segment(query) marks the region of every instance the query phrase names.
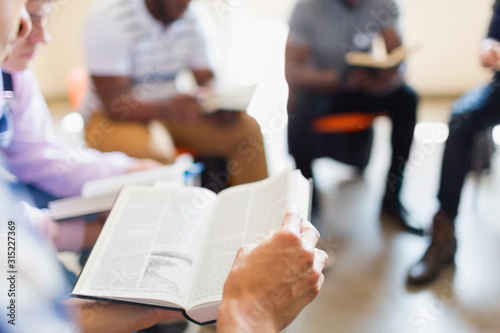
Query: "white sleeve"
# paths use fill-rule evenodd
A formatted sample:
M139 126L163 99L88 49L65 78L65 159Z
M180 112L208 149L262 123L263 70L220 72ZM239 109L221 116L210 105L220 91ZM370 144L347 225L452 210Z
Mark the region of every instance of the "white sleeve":
M130 54L131 45L130 40L125 31L121 30L119 25L104 13L94 9L89 13L84 26L84 49L87 68L92 75L115 76L128 76L132 68L132 62Z

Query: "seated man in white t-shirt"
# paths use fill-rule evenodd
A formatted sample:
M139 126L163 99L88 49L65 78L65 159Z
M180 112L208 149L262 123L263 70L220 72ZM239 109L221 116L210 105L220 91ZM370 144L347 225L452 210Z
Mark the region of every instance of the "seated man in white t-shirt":
M98 0L90 11L85 30L85 52L92 83L83 105L83 113L86 120L86 138L88 146L104 151L122 151L134 157L149 157L167 164L171 156L168 146L168 132L176 145L192 149L199 157L217 157L226 159L230 186L265 179L268 175L262 135L258 123L245 112L236 112L229 120L214 114L210 116L203 115L196 96L181 94L172 91L175 77L182 70L191 70L199 86L207 85L213 76L207 53L207 42L197 18L189 0Z

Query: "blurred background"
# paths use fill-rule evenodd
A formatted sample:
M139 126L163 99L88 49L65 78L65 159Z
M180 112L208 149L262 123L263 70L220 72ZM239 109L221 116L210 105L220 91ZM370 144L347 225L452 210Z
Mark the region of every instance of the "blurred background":
M407 81L424 98L419 111L419 121L446 121L451 102L471 87L487 81L492 74L480 66L478 59L478 44L486 33L491 15L492 0L477 0L473 2L466 0L400 0L401 14L400 24L405 45L418 47L408 59ZM288 29L287 23L297 0L195 0L204 19L205 25L214 45L213 52L218 78L245 84L259 83L258 87L248 111L266 128L272 118L284 119L288 91L284 76L284 50ZM43 48L35 60L33 67L38 78L44 95L56 116L61 117L72 110L67 104L68 98L66 79L71 69L84 65L82 46L82 26L88 9L94 0L61 0L56 3L56 8L49 21L49 28L53 37L53 41ZM286 128L286 122L280 122L280 128L269 131L266 140L271 150L275 148L277 152L269 162L272 173L288 162L286 155L282 154L285 142L283 132ZM84 124L76 113L64 119L63 130L76 139ZM500 143L500 131L495 130L496 143ZM435 102L428 105L427 101Z
M500 264L500 232L498 202L500 198L500 176L498 170L498 153L494 156L492 173L481 178L469 178L465 187L458 222L459 251L457 255L457 268L447 272L439 282L423 290L408 290L404 284L408 267L420 257L426 247L426 239L384 228L380 222L379 210L390 153L389 140L390 122L383 117L375 121L375 139L369 166L361 179L352 177L348 170L330 160L320 160L314 167L321 193L323 233L328 245L336 251L336 266L327 273L323 292L285 332L378 332L401 333L426 332L491 333L500 331L500 313L498 276ZM421 96L410 170L404 190L405 202L410 211L428 221L436 208L435 194L437 189L443 142L435 142L431 152L425 144L435 129L445 130L451 104L456 98L475 85L487 82L492 73L481 68L478 59L478 46L488 28L493 0L401 0L401 27L406 45L420 47L408 59L407 81ZM270 171L275 172L291 161L287 154L286 139L286 103L288 91L284 76L284 50L288 29L287 22L297 0L192 0L199 3L214 41L218 77L244 84L259 83L248 112L258 119L264 133ZM66 78L70 70L84 64L81 39L83 20L92 0L60 0L48 24L54 40L42 49L33 67L53 113L57 131L74 142L84 145L81 119L68 102ZM500 142L500 131L497 126L493 134L498 148ZM209 327L201 329L193 325L188 332L211 331Z
M259 83L259 87L248 111L263 125L272 115L285 114L287 87L284 77L284 48L288 30L287 23L297 0L196 0L205 19L207 29L216 46L213 50L218 78L246 84ZM486 81L492 75L478 64L478 44L485 34L491 15L492 0L478 0L473 2L465 0L444 0L440 1L424 0L400 0L401 14L400 23L405 43L409 46L417 46L417 50L408 58L407 80L422 96L437 99L446 109L449 104L446 99L454 99L473 86ZM42 49L33 66L41 85L42 91L48 101L54 103L68 101L66 78L72 68L84 65L82 46L82 25L87 11L93 0L57 1L56 8L49 22L49 27L53 37L53 41ZM74 115L66 122L73 132L81 128L81 121ZM446 120L437 113L423 110L421 116L428 114L430 120ZM55 104L53 110L64 112L65 107ZM275 170L271 161L270 170Z
M478 0L474 1L460 0L401 0L401 25L405 42L409 45L420 45L419 50L408 59L408 82L424 96L457 96L484 79L489 74L480 68L478 58L478 42L484 37L491 15L492 0ZM203 4L216 30L224 63L230 63L232 68L218 69L219 73L232 69L242 82L256 82L265 79L271 72L282 77L284 45L288 30L287 22L297 0L195 0ZM50 20L49 25L54 40L45 47L37 58L34 67L41 84L43 92L48 100L64 99L66 94L65 77L70 69L83 64L81 36L85 14L93 0L82 0L76 1L62 0L57 3L57 7Z

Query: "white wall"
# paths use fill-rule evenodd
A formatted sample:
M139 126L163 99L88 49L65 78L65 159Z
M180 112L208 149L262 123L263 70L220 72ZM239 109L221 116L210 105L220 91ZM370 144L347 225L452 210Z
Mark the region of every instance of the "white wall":
M419 43L422 47L408 61L409 70L408 75L409 82L421 93L425 95L458 95L477 83L485 80L489 73L480 67L478 57L478 44L486 34L491 16L492 0L404 0L403 5L402 22L405 41L412 45Z
M43 92L47 99L65 97L66 93L65 78L68 70L83 63L81 36L82 24L84 16L93 0L60 0L55 2L56 8L49 21L49 27L52 37L52 42L44 47L43 47L33 65L33 67L39 79Z
M409 60L408 81L421 93L427 95L458 95L472 86L485 79L486 72L479 67L477 57L477 45L486 32L491 13L492 0L402 0L403 10L402 18L404 37L409 44L419 43L422 47ZM238 53L248 40L251 44L251 48L262 46L263 50L253 52L260 62L282 66L282 59L286 27L285 23L296 0L202 0L210 8L223 40L222 44L226 46L232 45L237 46L232 55L235 60ZM43 49L36 61L34 68L40 80L43 91L47 98L58 98L65 95L65 75L70 68L83 63L81 52L81 23L92 0L61 0L49 24L53 39L52 43ZM255 77L264 73L255 66L242 64L241 60L234 64L232 69L245 69ZM241 22L247 22L253 30L243 29ZM234 31L228 31L232 26Z

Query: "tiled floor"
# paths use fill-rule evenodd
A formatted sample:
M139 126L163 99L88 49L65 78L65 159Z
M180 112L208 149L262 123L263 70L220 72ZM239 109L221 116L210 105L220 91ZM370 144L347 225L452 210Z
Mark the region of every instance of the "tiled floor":
M326 273L324 286L318 298L303 311L292 325L286 329L285 333L321 333L325 332L346 333L364 333L381 332L394 333L441 332L468 333L480 332L489 333L500 332L500 196L500 153L494 157L493 172L479 179L471 177L467 180L457 223L459 244L456 268L447 270L437 282L425 288L406 288L405 281L407 268L420 257L427 244L428 239L396 231L387 221L381 221L379 214L384 177L388 166L390 121L381 117L375 124L376 135L370 164L362 177L354 177L350 169L329 160L319 160L315 166L321 197L322 234L328 245L335 249L335 266ZM437 123L419 125L404 189L404 202L415 217L427 226L437 204L435 199L443 143L429 140L431 133L443 127ZM445 120L451 100L423 100L418 120L428 122ZM281 137L270 146L269 157L274 170L288 160L282 150L284 142ZM214 332L209 328L199 328L190 324L188 333Z

